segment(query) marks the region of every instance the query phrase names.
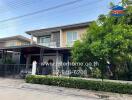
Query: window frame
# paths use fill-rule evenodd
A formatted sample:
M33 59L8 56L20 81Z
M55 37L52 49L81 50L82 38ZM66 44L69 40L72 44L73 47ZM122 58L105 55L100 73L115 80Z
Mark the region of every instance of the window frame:
M66 34L66 45L68 45L68 43L67 39L68 39L67 35L68 33L72 33L72 44L76 41L77 41L79 36L78 37L78 32L77 31L67 31ZM75 32L77 34L77 38L75 41L73 38L73 33ZM70 46L72 46L71 44Z
M48 35L40 37L39 42L40 43L49 43L47 42L42 42L41 38L42 39L49 37L50 39L50 43L51 41L51 35Z

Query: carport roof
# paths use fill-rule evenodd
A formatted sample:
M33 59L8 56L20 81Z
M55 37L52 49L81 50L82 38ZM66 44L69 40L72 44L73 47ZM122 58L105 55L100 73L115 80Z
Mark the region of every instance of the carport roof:
M40 45L36 44L29 44L31 45L26 45L18 46L14 46L8 47L0 48L0 52L2 50L12 50L10 51L18 49L16 50L18 50L26 48L37 48L49 50L61 50L59 51L64 50L70 50L72 48L65 48L67 47L61 48L62 47L58 48L52 48Z

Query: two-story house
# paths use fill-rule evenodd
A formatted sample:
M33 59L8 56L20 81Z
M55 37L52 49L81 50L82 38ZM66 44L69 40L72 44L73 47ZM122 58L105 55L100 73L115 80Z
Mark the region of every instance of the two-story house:
M76 40L80 40L84 34L85 33L86 33L88 27L90 23L91 22L87 22L83 23L69 25L61 26L49 28L42 29L30 31L25 32L30 35L31 35L31 38L36 37L37 39L36 44L43 46L45 46L51 48L62 49L62 50L73 46L73 45ZM43 58L43 62L48 62L48 60L53 60L53 62L56 62L57 56L56 58L56 53L46 53L44 57ZM69 55L71 54L67 54L67 56L65 53L61 54L60 53L58 60L59 58L59 62L64 62L64 58L67 62L69 59ZM70 48L69 51L68 53L70 53Z
M27 66L25 67L30 67L33 61L34 61L38 62L36 63L40 65L43 63L53 62L51 63L53 63L55 67L54 68L55 70L59 68L61 63L65 62L69 62L70 60L71 53L70 52L75 41L77 40L81 40L82 36L86 33L88 27L91 22L87 22L83 23L76 24L61 26L41 29L30 31L25 32L30 35L31 35L31 44L29 45L22 45L8 46L11 44L18 44L16 43L6 43L7 46L1 49L0 50L3 50L3 55L7 54L5 53L4 52L9 51L15 52L19 52L20 55L19 64L24 64ZM36 42L34 44L33 40L34 42L33 38L36 38ZM6 56L2 58L5 59L6 57Z

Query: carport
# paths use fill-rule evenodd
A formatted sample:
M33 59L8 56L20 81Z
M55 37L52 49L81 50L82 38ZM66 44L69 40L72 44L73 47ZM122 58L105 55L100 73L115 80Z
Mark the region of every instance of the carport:
M8 64L4 63L4 66L17 65L17 68L17 69L14 70L18 70L19 70L19 72L21 71L18 69L22 69L20 68L18 68L20 66L24 66L23 68L29 69L27 68L31 67L30 68L32 67L32 63L34 60L38 62L37 63L39 66L42 62L43 64L44 58L49 56L48 53L49 55L50 53L50 57L53 53L55 58L55 63L60 63L58 62L60 62L59 57L60 55L62 58L62 62L68 62L69 59L68 59L70 55L70 49L68 48L51 48L35 44L31 44L33 45L16 46L12 47L8 47L0 49L0 50L2 53L2 61L6 62L7 58L7 56L9 52L13 54L13 53L17 54L15 56L17 55L18 58L15 58L15 57L11 59L16 59L20 62L17 62L17 64ZM3 64L1 64L2 72L3 70ZM58 65L56 64L55 68L57 69L58 67ZM4 70L6 70L5 67ZM18 56L19 54L19 58Z

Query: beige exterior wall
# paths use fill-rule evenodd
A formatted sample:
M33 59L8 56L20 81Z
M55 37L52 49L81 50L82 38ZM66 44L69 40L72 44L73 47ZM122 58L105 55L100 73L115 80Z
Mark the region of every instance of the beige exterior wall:
M66 37L67 32L77 32L78 36L78 40L81 40L82 36L86 33L87 29L87 27L85 28L80 28L74 29L62 30L62 34L61 38L62 36L61 43L61 47L67 47L67 42L66 44L67 39L67 35Z
M11 41L6 41L5 46L5 47L14 46L19 46L28 44L28 42L26 42L18 40L9 40Z

